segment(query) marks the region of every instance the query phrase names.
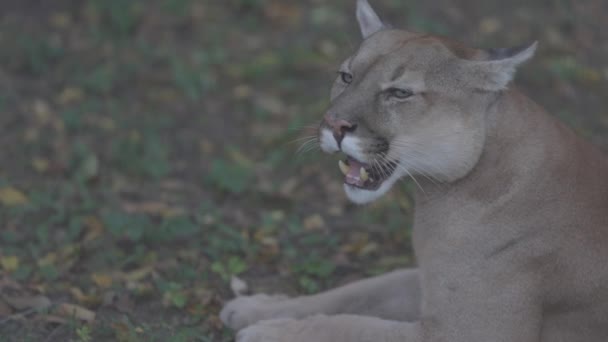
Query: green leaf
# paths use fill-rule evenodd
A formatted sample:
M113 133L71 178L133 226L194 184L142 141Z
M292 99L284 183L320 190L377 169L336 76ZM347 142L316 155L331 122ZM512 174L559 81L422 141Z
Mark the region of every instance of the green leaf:
M210 182L222 190L233 193L240 194L247 190L253 180L253 174L252 170L238 164L221 160L214 160L211 166L211 171L208 177Z
M110 212L103 215L103 222L112 235L118 238L127 238L133 241L140 241L144 234L146 228L152 226L151 223L147 217L139 215L130 215L120 212Z

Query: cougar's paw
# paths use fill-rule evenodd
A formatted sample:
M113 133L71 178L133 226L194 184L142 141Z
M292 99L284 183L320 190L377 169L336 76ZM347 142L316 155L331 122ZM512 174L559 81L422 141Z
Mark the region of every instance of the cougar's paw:
M288 297L281 295L270 296L261 294L252 296L243 297L239 297L227 303L222 310L220 314L220 318L225 325L235 330L239 330L251 325L260 321L278 318L289 318L289 313L284 311L279 304L285 301Z
M260 322L240 331L237 336L235 342L292 342L287 335L286 327L297 321L290 319L274 319Z

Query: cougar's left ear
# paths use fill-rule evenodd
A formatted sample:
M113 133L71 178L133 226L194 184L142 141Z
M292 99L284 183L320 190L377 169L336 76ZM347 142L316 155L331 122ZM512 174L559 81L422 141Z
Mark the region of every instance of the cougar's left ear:
M467 60L465 63L466 67L467 77L472 77L473 84L470 85L483 90L496 91L506 89L509 83L513 80L517 67L534 56L539 42L535 42L524 47L501 49L494 49L486 51L488 58L484 60Z
M357 0L357 17L364 40L365 39L377 32L385 28L384 24L369 3L368 0Z

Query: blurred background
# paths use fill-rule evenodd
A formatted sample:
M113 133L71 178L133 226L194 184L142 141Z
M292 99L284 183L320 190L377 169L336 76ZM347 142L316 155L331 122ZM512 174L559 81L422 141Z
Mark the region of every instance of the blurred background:
M356 279L413 264L409 231L412 211L411 184L406 182L377 204L359 208L346 202L335 157L323 156L311 143L300 149L323 114L338 65L361 43L354 15L355 0L132 0L1 0L0 5L0 341L232 341L232 334L221 326L217 316L223 302L232 297L230 278L237 276L248 284L250 291L295 294L313 293ZM585 137L608 148L608 2L601 0L425 0L372 0L373 5L393 26L446 35L477 47L508 47L539 39L541 46L536 58L519 72L516 83L530 96Z

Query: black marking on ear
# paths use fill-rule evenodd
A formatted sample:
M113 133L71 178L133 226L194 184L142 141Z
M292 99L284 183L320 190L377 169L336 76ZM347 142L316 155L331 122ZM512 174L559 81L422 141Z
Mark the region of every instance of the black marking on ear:
M487 49L486 51L488 55L488 60L500 60L513 57L520 53L524 51L535 43L529 43L518 46L509 48L495 48Z

